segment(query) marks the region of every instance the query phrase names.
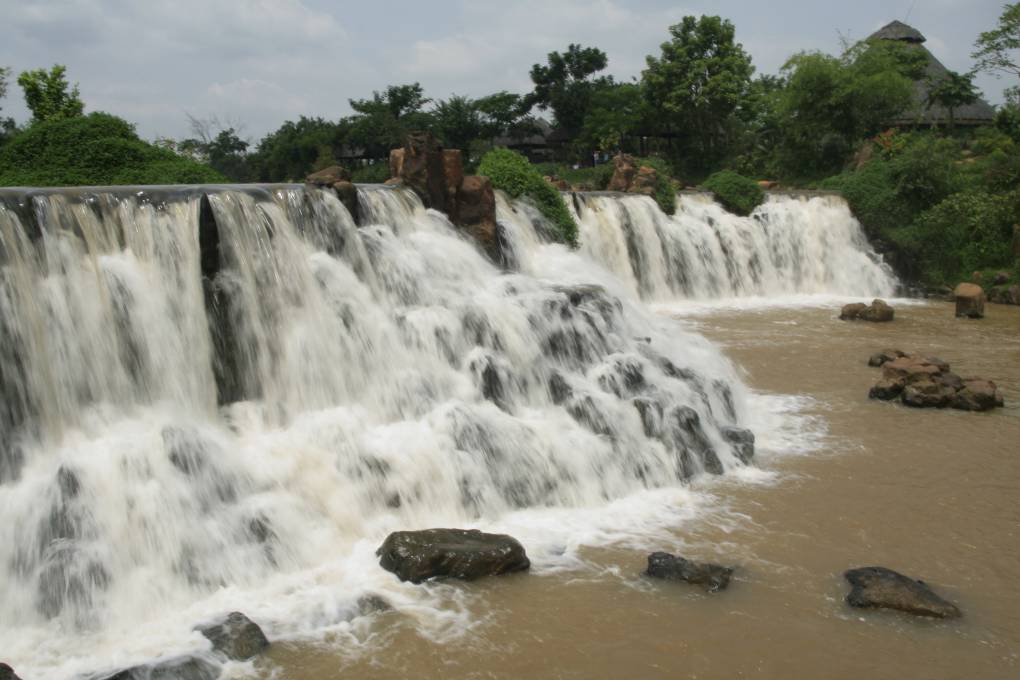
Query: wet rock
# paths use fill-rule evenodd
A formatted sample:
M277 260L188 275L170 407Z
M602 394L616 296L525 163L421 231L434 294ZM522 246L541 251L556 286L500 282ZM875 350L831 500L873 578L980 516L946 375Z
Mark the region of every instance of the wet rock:
M919 616L925 616L939 618L956 618L962 615L959 609L933 592L931 588L922 581L912 579L892 570L882 567L867 567L847 570L843 575L853 588L845 600L852 606L862 608L884 608L896 610Z
M962 386L953 397L952 404L953 408L970 411L984 411L1003 406L1004 400L995 383L991 381L976 378L962 381Z
M0 680L21 680L10 666L4 663L0 663Z
M220 674L220 667L205 659L195 656L183 656L151 664L141 665L121 670L109 675L97 675L91 680L215 680Z
M351 177L350 172L337 164L311 174L306 179L306 183L318 186L330 187L341 181L350 181Z
M550 377L549 384L549 392L554 404L560 404L566 401L572 397L573 391L566 379L561 373L557 371Z
M725 441L731 444L732 449L734 453L742 462L746 464L750 463L755 453L755 435L750 430L732 426L725 426L720 429L720 433Z
M879 299L874 299L870 306L863 303L852 303L843 306L839 318L842 320L859 320L875 322L885 322L892 321L894 317L894 309L883 300Z
M939 365L920 358L916 358L909 356L905 356L896 359L883 365L883 377L888 378L896 378L901 377L908 380L915 380L921 377L938 375L942 370Z
M988 301L999 304L1020 305L1020 285L1013 285L1008 287L1002 286L991 289L988 294Z
M672 431L677 448L681 453L681 465L684 469L685 476L689 476L694 473L690 468L688 462L689 455L692 454L701 460L703 469L710 474L720 475L724 473L724 469L701 426L700 416L697 411L688 406L679 406L671 409L668 420L672 427Z
M455 222L471 236L494 262L499 262L501 257L496 214L495 196L491 181L487 176L468 175L462 179L456 192Z
M641 419L644 433L648 437L657 437L661 436L662 430L662 422L663 410L661 404L651 398L643 397L635 397L632 402L638 412Z
M869 390L869 398L888 401L895 399L901 395L906 385L906 377L884 377Z
M899 350L893 349L885 349L880 352L874 354L869 358L868 365L872 367L880 367L884 364L905 356L905 353Z
M901 399L905 405L918 408L932 407L937 408L943 408L950 405L955 395L955 390L930 378L924 378L908 383L902 393Z
M429 529L427 530L395 532L389 535L377 552L381 567L396 574L400 580L419 583L432 578L452 578L472 580L485 576L506 574L530 569L530 562L522 545L515 539L507 535L485 533L475 530L449 529Z
M1009 282L1010 278L1009 273L1005 272L998 272L995 276L993 280L993 285L1000 286L1005 284Z
M678 556L663 552L656 552L649 555L645 575L655 578L673 581L680 581L698 585L710 592L716 592L727 588L734 568L708 563L697 563Z
M352 182L344 180L336 182L332 186L338 198L348 211L356 224L360 216L360 205L356 186Z
M376 613L382 613L392 611L393 607L388 600L381 596L373 593L369 593L358 598L357 603L358 611L360 615L365 616Z
M448 211L442 146L431 132L411 132L406 137L403 149L402 162L399 163L399 178L419 195L426 206L444 212ZM391 154L391 168L393 163L393 158Z
M956 309L955 313L957 317L978 318L983 318L984 314L985 293L979 285L972 283L961 283L954 289L954 295L956 303Z
M259 626L242 613L238 612L233 612L220 620L210 624L197 627L197 631L211 641L214 651L222 654L231 660L244 661L254 657L269 647L270 643Z

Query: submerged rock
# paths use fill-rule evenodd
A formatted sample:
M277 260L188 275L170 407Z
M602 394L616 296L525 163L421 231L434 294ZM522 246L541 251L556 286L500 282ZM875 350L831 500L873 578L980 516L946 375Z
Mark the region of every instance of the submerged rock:
M755 435L750 430L742 428L730 426L725 426L720 429L720 433L725 441L731 444L733 452L743 463L748 464L754 456L755 452Z
M681 581L693 584L699 585L709 592L716 592L727 588L734 568L708 563L697 563L678 556L663 552L656 552L649 555L645 575L655 578L673 581Z
M973 283L961 283L954 289L954 295L956 303L956 309L955 314L957 317L980 318L984 317L984 310L985 294L981 286Z
M247 660L257 655L269 647L270 643L259 626L242 613L238 612L233 612L220 620L210 624L197 627L198 631L211 642L214 650L224 655L231 660L242 661Z
M922 581L912 579L892 570L882 567L867 567L847 570L843 575L853 588L845 599L851 606L862 608L883 608L892 609L915 615L939 618L956 618L962 615L961 611L954 605L934 593L931 588Z
M4 663L0 663L0 680L21 680L10 666Z
M515 539L507 535L483 533L477 530L447 529L429 529L417 531L392 532L377 551L381 566L397 575L400 580L419 583L432 578L455 578L465 580L473 580L484 576L505 574L530 569L530 562L522 545Z
M220 674L220 667L205 659L195 656L182 656L151 664L140 665L121 670L109 675L95 675L91 680L215 680Z

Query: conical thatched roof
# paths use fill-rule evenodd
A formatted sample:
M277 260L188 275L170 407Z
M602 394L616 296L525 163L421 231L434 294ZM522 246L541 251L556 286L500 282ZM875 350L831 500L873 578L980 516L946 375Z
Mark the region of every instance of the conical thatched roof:
M925 42L926 38L917 30L902 22L894 20L871 35L867 39L868 41L880 39L885 40L895 40L919 44Z
M897 117L889 122L893 125L944 125L949 123L949 111L943 106L936 104L928 107L929 83L938 81L947 76L949 70L922 44L927 40L918 30L900 21L893 21L869 36L868 41L881 40L894 40L908 45L912 48L922 51L927 61L924 75L914 83L914 103L910 110L903 112ZM956 108L954 112L955 124L965 126L989 125L994 121L995 111L986 101L980 99L972 104Z

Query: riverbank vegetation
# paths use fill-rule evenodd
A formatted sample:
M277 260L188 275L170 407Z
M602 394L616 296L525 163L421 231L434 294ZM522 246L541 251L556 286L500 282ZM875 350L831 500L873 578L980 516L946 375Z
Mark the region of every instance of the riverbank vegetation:
M777 74L758 74L731 21L715 16L687 17L663 30L664 42L647 57L645 69L627 81L608 76L609 56L597 47L572 44L530 67L531 92L500 91L481 97L433 98L417 83L387 86L364 99L349 99L351 114L335 120L301 116L256 141L244 137L242 123L190 117L192 136L145 143L126 126L85 115L78 88L68 85L63 67L22 73L17 79L34 118L23 127L0 115L0 184L217 181L252 182L299 181L311 172L338 163L351 168L355 182L384 182L388 177L387 155L413 130L431 130L446 146L463 149L466 170L506 173L504 186L525 192L554 220L568 241L574 238L552 195L534 181L546 177L570 188L602 190L610 183L613 155L627 152L658 171L657 202L670 213L677 186L710 187L731 210L746 214L762 199L754 180L770 180L789 188L824 188L842 192L872 238L905 276L927 284L951 283L978 270L1018 268L1012 225L1020 222L1020 92L1016 52L1020 44L1020 3L1007 4L997 25L975 39L974 71L959 74L933 65L917 31L898 23L906 38L874 39L844 44L838 55L812 51L792 54ZM972 79L978 69L1013 77L994 119L980 126L957 115L979 100ZM62 151L44 142L50 125L83 152ZM533 164L525 173L520 157L491 151L509 146L525 154ZM14 74L0 68L0 99ZM124 162L114 168L114 149L124 147Z

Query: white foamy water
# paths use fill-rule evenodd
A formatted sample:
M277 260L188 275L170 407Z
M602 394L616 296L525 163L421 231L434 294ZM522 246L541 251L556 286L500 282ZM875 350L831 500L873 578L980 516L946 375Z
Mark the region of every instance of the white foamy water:
M528 206L500 200L499 217L516 269L502 272L446 221L404 190L361 188L362 226L328 193L298 188L255 188L159 195L111 192L0 195L0 516L0 648L6 661L28 680L113 670L162 656L209 651L193 625L236 608L262 624L270 638L359 639L365 618L357 600L378 592L435 640L464 631L471 624L454 588L403 585L377 565L374 550L391 530L450 525L508 530L521 538L540 571L577 567L580 545L651 544L670 526L724 511L700 479L747 469L732 441L736 428L755 427L763 454L790 446L811 423L798 420L796 403L766 403L748 392L718 348L673 320L649 313L634 293L669 290L670 267L648 262L648 285L592 260L587 214L581 253L543 242L541 221ZM645 210L648 200L627 198L619 209Z
M804 296L808 295L889 297L895 292L896 278L866 241L860 226L841 198L830 196L800 197L772 195L747 218L730 214L704 194L678 194L676 215L666 216L650 198L638 196L579 195L574 207L579 220L581 249L616 275L632 291L648 301L739 299L765 301L782 296Z

